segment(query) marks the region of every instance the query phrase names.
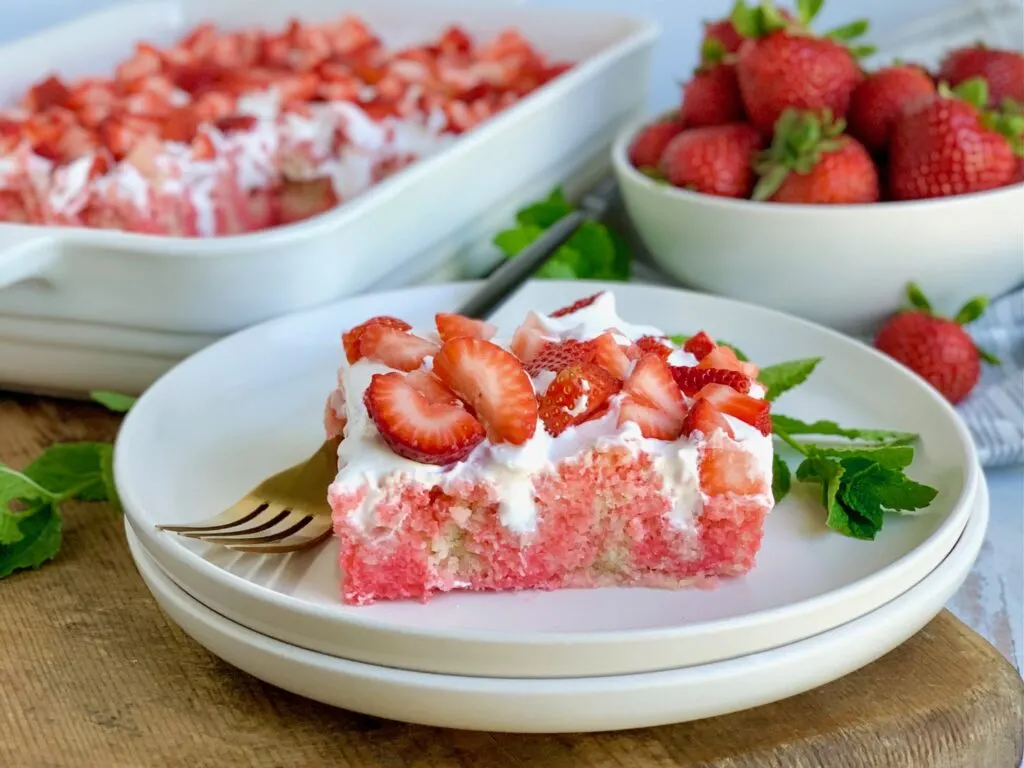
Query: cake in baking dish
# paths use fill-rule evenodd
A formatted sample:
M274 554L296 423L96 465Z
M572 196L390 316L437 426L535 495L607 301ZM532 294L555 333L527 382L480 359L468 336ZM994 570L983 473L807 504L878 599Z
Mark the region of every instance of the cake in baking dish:
M656 328L628 324L617 316L613 294L601 293L546 316L532 312L506 342L495 340L495 326L456 315L437 314L436 328L416 329L394 317L375 317L343 334L345 359L324 414L329 436L341 436L338 474L328 491L339 545L343 600L351 605L406 598L425 600L435 593L456 590L527 590L623 585L678 588L745 573L754 565L767 513L772 508L770 415L756 367L699 332L679 348Z

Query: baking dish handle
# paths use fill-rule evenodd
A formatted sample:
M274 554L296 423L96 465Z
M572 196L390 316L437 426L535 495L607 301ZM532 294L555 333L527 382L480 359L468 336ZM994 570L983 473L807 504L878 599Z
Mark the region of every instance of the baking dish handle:
M0 228L0 289L4 288L27 279L40 276L56 262L59 253L58 238L52 234L39 232L37 228L31 227Z

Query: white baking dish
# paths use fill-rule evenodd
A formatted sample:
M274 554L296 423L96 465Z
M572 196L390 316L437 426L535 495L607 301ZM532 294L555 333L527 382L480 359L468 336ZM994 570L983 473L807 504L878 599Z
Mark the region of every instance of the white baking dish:
M607 150L617 130L643 110L647 95L650 51L658 31L650 22L616 15L523 6L403 0L292 0L288 3L245 0L169 0L126 4L0 48L0 103L7 103L32 82L51 70L70 77L107 72L142 39L169 44L198 22L209 19L227 28L254 25L280 27L292 16L316 22L354 12L371 24L392 46L422 40L455 20L474 35L489 37L508 25L517 27L547 55L580 63L567 73L461 139L444 152L416 164L341 207L304 222L259 233L211 239L170 238L109 231L0 224L0 318L35 318L103 324L175 333L221 334L276 316L360 292L398 270L419 269L481 241L505 224L515 208L568 178L607 163Z

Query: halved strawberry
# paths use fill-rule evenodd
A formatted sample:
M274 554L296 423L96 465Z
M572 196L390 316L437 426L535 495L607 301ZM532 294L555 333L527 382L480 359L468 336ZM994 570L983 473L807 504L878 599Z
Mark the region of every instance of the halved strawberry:
M667 360L673 350L664 340L653 336L645 336L638 339L633 343L644 353L651 353L655 354L663 360Z
M589 420L594 414L605 406L608 401L622 386L620 380L599 365L592 363L582 363L567 367L560 371L539 400L539 415L547 431L555 437L571 426L577 426Z
M733 350L725 346L718 346L699 360L698 367L703 368L714 368L737 371L755 380L759 372L758 367L752 363L740 361Z
M638 361L623 387L623 398L620 409L619 426L630 420L638 424L644 437L666 440L675 440L680 436L684 419L686 415L686 409L682 394L675 382L668 365L655 354L647 354Z
M412 371L421 366L425 357L435 355L440 347L432 342L405 331L392 328L382 324L375 324L365 329L360 337L359 348L362 356L401 371Z
M698 464L701 490L709 496L715 496L728 494L749 495L757 495L768 492L767 484L759 469L757 459L752 453L744 450L736 443L724 439L719 435L715 435L701 450Z
M695 396L705 385L713 383L722 384L730 387L740 393L746 394L751 390L751 379L738 371L718 368L710 368L698 366L671 366L674 379L684 393L689 396Z
M427 464L446 465L462 460L483 440L485 433L483 425L462 407L432 402L407 382L401 373L374 374L364 394L364 405L383 440L395 453L411 460Z
M769 435L772 430L770 414L770 403L738 392L731 387L723 384L713 383L703 387L695 396L697 400L703 399L707 400L721 412L741 420L756 428L764 435Z
M694 356L699 361L713 351L717 346L707 333L703 331L699 331L698 333L688 339L684 344L683 349Z
M517 358L524 363L531 362L550 340L544 327L536 313L531 312L523 323L517 328L511 340L510 349Z
M617 342L613 333L608 330L593 340L594 350L594 362L602 367L613 375L620 379L624 379L627 375L631 361L626 349Z
M538 415L538 405L532 382L518 359L510 352L488 341L462 337L444 343L433 361L433 370L436 376L468 405L484 424L491 442L498 443L522 444L535 434Z
M723 415L706 398L695 402L685 418L682 430L682 434L690 436L697 432L705 437L709 437L717 430L723 430L730 438L734 437L734 432Z
M435 317L436 327L443 343L454 338L462 337L479 338L487 340L493 337L497 331L497 327L489 323L454 313L437 313Z
M566 340L559 342L548 342L540 350L525 366L526 371L531 377L535 377L545 370L557 373L570 365L586 362L593 362L595 354L595 344L591 341Z
M364 331L372 325L381 325L403 331L411 330L412 326L400 319L390 316L376 316L342 334L342 339L348 362L352 364L362 357L360 350L360 339Z
M572 314L593 304L596 300L604 292L599 292L579 300L569 305L556 310L548 316L555 318L566 316Z
M461 400L431 372L420 369L416 369L406 374L406 383L425 396L431 404L445 404L463 406Z

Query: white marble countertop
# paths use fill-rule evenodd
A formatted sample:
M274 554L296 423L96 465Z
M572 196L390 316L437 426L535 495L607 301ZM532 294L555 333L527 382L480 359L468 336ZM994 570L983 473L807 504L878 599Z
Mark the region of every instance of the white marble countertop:
M1024 467L985 471L991 498L991 520L984 547L969 579L949 605L953 612L992 643L1020 669L1024 669L1024 497ZM691 70L695 62L700 18L725 14L732 0L702 0L698 3L677 3L666 0L531 0L539 4L583 5L592 9L622 10L659 19L666 31L654 55L655 74L651 102L658 109L673 100L677 94L676 78ZM86 12L115 4L116 0L36 0L25 4L2 0L4 6L0 37L2 43ZM886 0L833 0L826 8L824 24L869 14L878 28L880 15L895 14L894 25L924 12L936 16L958 4L951 0L908 0L897 5ZM980 12L1001 0L959 0L959 7L976 6ZM494 2L512 2L516 0L490 0Z

